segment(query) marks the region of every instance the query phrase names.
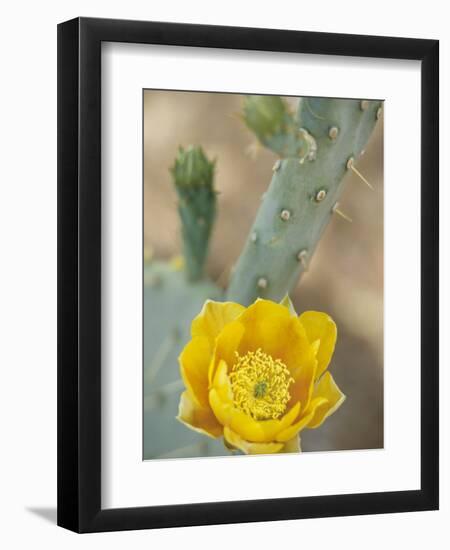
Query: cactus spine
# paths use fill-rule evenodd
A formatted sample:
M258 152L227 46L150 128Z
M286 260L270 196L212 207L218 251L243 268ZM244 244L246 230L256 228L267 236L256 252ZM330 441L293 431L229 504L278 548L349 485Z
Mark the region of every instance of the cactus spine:
M201 279L208 248L209 241L216 213L216 194L213 187L214 170L215 162L207 159L201 147L191 147L185 150L180 146L177 157L171 171L174 183L179 199L178 209L181 220L181 229L183 244L183 254L186 265L186 274L190 281L195 281Z
M322 234L332 216L341 193L344 177L353 166L368 140L376 123L381 105L381 101L331 99L325 98L304 98L300 100L296 116L291 115L286 107L282 109L279 102L269 105L265 96L250 96L244 105L244 120L262 143L280 156L274 166L272 179L250 232L248 240L234 270L226 298L249 306L258 296L278 301L294 288L300 276L307 266Z

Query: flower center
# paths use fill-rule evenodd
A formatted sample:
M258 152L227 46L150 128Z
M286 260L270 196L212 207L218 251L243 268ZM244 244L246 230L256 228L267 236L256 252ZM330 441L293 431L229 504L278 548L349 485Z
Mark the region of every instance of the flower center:
M249 351L243 357L236 353L237 359L231 370L230 378L236 407L256 420L276 419L283 414L290 398L289 385L293 380L287 367L280 359L274 359L259 348L256 352Z

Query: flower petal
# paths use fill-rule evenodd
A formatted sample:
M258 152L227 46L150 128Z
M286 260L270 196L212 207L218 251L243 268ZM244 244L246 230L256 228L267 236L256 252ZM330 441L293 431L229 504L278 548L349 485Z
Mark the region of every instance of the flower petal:
M286 327L283 335L283 339L279 341L279 348L277 356L289 369L294 379L305 378L305 372L309 372L311 369L315 369L317 363L316 358L317 349L314 345L310 345L305 332L297 317L291 317L291 323Z
M273 440L273 433L277 431L276 427L274 425L275 421L271 420L265 421L257 421L243 412L234 407L230 419L229 427L238 433L243 439L254 442L267 442Z
M231 429L225 426L224 431L224 437L227 443L231 446L238 449L247 454L269 454L278 453L283 447L283 443L268 442L270 443L259 443L249 442L243 439Z
M228 369L227 365L225 361L221 360L216 370L213 383L213 386L217 392L220 399L223 403L233 404L233 393L231 384L230 380L228 376Z
M187 390L181 394L177 419L191 429L198 432L211 437L216 438L222 435L223 428L217 421L212 411L209 407L205 408L199 406L191 396Z
M192 321L191 328L191 333L193 337L201 335L208 339L213 348L217 336L226 325L237 318L246 308L242 305L232 302L216 302L208 299L204 304L200 314Z
M213 356L209 368L209 376L208 374L209 383L211 384L214 378L216 369L222 359L227 365L232 366L236 360L236 353L245 330L243 325L238 321L233 321L224 327L221 332L217 337Z
M322 424L326 418L335 412L343 403L346 397L341 391L335 382L332 376L328 371L324 374L316 385L313 396L317 398L325 398L325 401L316 408L314 414L306 427L311 428L316 428Z
M267 300L259 299L240 315L238 321L245 327L245 332L240 342L238 351L241 356L250 351L255 351L260 348L264 352L270 355L275 359L281 359L290 370L297 368L309 355L309 342L304 329L297 317L292 316L288 308L283 305Z
M301 452L300 438L298 434L290 440L285 443L282 452L287 453L296 453Z
M280 442L287 442L297 435L313 418L316 410L319 406L326 402L325 398L318 397L318 398L312 400L309 410L295 423L286 429L278 433L275 439Z
M293 407L279 420L280 424L280 429L283 430L290 426L297 418L300 412L301 408L301 404L302 403L298 402L293 405Z
M297 313L291 300L288 294L286 294L282 301L279 303L288 309L292 316L293 316L297 317Z
M332 318L325 313L313 311L308 311L301 314L299 319L305 330L308 339L310 343L320 340L320 346L317 353L317 357L318 365L316 375L317 380L328 366L334 351L337 335L337 328Z
M265 352L275 358L279 358L278 353L284 348L285 334L293 319L286 307L268 300L258 299L241 314L239 321L245 328L245 332L239 346L239 352L241 356L250 351L255 351L260 348Z
M209 392L209 402L215 416L220 423L224 426L229 426L231 421L231 417L233 410L233 406L228 402L224 402L220 397L218 392L215 388L211 388Z
M297 364L296 368L290 368L294 381L289 390L291 395L290 403L294 403L300 401L304 411L308 408L312 395L314 387L314 383L316 378L317 362L316 356L317 346L313 344L298 350L297 357L295 349L291 351L291 357L287 360L292 364Z
M199 404L204 407L207 407L209 403L208 396L208 374L210 358L210 346L208 340L202 336L197 336L190 340L181 353L179 357L179 361L182 378L186 386Z

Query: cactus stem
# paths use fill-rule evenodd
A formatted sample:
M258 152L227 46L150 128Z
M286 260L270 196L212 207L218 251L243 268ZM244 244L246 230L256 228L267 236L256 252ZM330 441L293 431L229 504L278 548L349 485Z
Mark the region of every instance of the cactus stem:
M177 448L169 452L158 455L153 458L157 459L178 458L182 457L199 456L204 456L206 443L202 441L201 442Z
M157 407L160 407L164 402L165 398L172 394L182 390L184 386L182 379L178 379L162 385L155 390L144 397L144 408L146 412Z
M256 230L255 232L254 230L251 234L250 238L251 242L255 243L257 241L258 237Z
M156 287L161 286L163 282L162 278L158 275L154 274L147 277L144 274L144 284L149 286L152 287Z
M305 249L303 249L299 251L297 255L297 260L301 263L304 270L305 271L309 270L308 269L308 265L307 263L308 251Z
M177 379L165 384L158 388L157 392L166 395L170 394L183 389L184 385L183 381L181 379Z
M333 141L335 141L339 133L339 129L335 126L334 126L329 129L329 134L328 132L329 138Z
M327 191L324 189L320 189L316 194L314 198L315 202L321 202L325 199L327 195Z
M303 260L308 264L328 223L332 217L332 208L342 192L345 175L349 175L352 165L367 142L376 124L376 111L381 106L381 101L356 99L348 100L328 98L301 98L295 117L286 116L286 110L279 107L280 101L263 98L247 104L247 117L255 128L255 132L266 147L280 156L282 160L281 169L273 173L266 197L259 210L250 233L258 232L258 245L253 244L249 236L227 290L227 299L247 306L260 297L278 301L294 289L297 281L304 271ZM290 219L281 227L284 219L279 217L285 208L290 210ZM346 214L338 210L337 214L350 221ZM269 125L273 129L271 138L267 138ZM270 108L270 116L266 115L262 107ZM298 256L303 249L307 250L307 255Z
M257 282L257 284L258 288L262 289L266 289L268 285L268 282L266 278L264 277L260 277Z
M319 115L311 108L308 98L303 98L303 101L307 109L313 116L319 120L326 120L326 118Z
M369 101L367 100L362 100L360 103L360 107L362 111L364 111L368 109L369 105Z
M279 241L280 240L280 236L274 236L269 240L268 244L272 246L273 245Z
M151 382L155 377L160 369L164 364L168 356L176 344L178 337L178 331L173 331L172 333L167 335L165 339L162 342L155 354L150 364L145 372L145 379L146 383Z
M225 284L227 281L227 275L229 271L231 275L231 268L225 267L221 272L217 278L217 279L215 282L216 285L220 287L223 283L225 287L226 286Z
M353 157L350 157L347 162L347 169L351 169L371 190L374 190L374 188L370 182L356 169L354 165L354 161Z
M289 220L291 216L291 212L289 210L285 209L283 209L280 214L280 218L284 221L288 221Z
M332 209L333 213L335 213L337 214L345 220L349 222L350 223L352 223L352 219L338 208L339 207L339 203L335 203L335 204Z

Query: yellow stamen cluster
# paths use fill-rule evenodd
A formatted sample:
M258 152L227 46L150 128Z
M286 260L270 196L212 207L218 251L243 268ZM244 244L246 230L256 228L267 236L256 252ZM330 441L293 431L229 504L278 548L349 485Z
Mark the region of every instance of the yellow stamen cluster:
M293 380L287 367L280 359L274 359L259 349L254 352L250 351L242 356L236 353L237 359L231 370L230 377L234 398L235 406L256 420L276 419L284 413L291 396L288 390L290 384Z

